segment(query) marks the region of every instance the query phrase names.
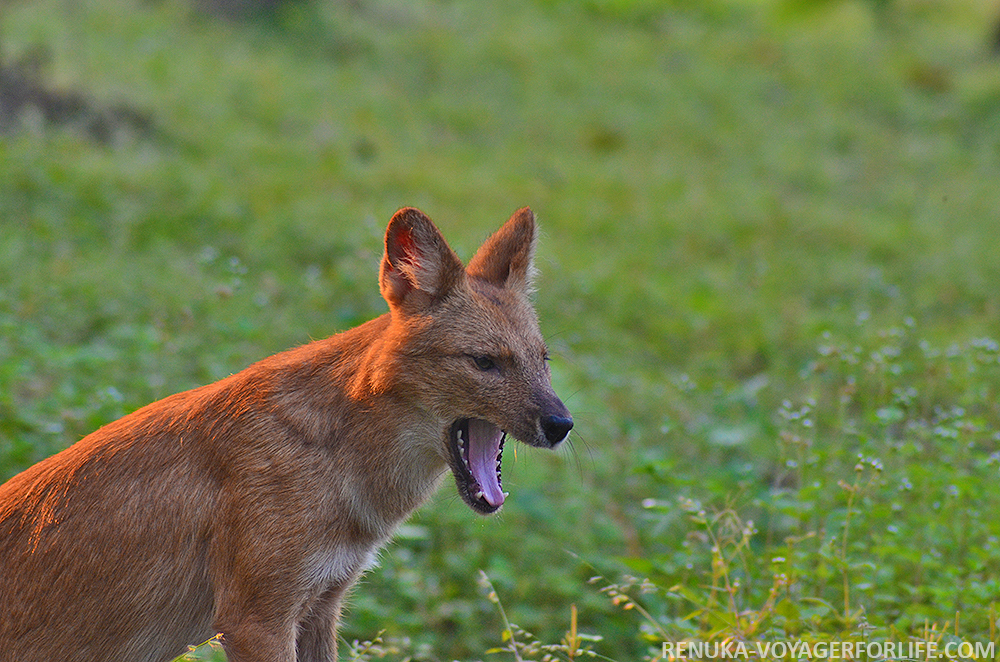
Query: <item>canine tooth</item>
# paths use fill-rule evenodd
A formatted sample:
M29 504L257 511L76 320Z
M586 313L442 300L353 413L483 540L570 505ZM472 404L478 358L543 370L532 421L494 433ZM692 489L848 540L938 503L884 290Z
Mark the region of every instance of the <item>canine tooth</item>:
M506 498L508 497L510 493L508 492L502 492L502 493L505 499Z
M475 494L475 498L479 499L483 499L484 497L484 493L482 490L478 490Z

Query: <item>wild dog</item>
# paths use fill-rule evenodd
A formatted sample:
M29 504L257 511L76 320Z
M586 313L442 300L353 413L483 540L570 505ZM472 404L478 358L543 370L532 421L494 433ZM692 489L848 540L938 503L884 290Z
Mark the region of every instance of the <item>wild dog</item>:
M230 662L325 662L336 659L336 628L343 596L400 523L434 491L450 467L460 497L477 513L491 514L502 506L501 457L506 435L532 446L550 448L567 438L574 422L552 389L546 348L530 298L536 228L532 211L523 208L486 241L465 268L428 217L409 207L394 214L387 229L378 282L390 312L350 330L270 357L220 381L160 400L100 429L0 485L0 660L24 662L101 660L162 662L219 632Z

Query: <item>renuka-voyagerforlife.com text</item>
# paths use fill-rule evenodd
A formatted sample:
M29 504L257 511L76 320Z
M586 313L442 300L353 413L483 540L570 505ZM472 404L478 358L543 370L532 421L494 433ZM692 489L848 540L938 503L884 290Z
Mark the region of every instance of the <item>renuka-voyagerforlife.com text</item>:
M662 643L662 659L667 660L747 659L858 659L864 656L874 660L984 659L995 659L995 642L955 642L919 641L897 642L863 641L827 641L807 642L803 641L745 642L727 640L719 642L683 641Z

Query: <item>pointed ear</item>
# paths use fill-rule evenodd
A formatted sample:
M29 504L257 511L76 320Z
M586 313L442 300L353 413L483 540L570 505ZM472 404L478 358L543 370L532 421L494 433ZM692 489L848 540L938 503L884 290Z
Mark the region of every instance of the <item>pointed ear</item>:
M534 274L533 257L537 234L534 215L530 209L526 207L515 212L509 220L482 245L470 262L467 271L470 275L487 281L497 286L519 291L525 294L530 294Z
M448 245L438 229L426 215L414 208L404 208L396 212L390 221L385 235L385 250L380 269L380 289L383 297L392 308L406 307L412 309L420 309L444 297L465 274L461 261Z

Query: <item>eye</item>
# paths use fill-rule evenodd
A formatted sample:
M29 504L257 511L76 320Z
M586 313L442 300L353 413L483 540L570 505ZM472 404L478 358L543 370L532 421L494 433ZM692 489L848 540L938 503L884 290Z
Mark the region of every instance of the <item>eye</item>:
M482 371L488 371L497 367L494 360L487 356L473 356L473 362L478 369Z

